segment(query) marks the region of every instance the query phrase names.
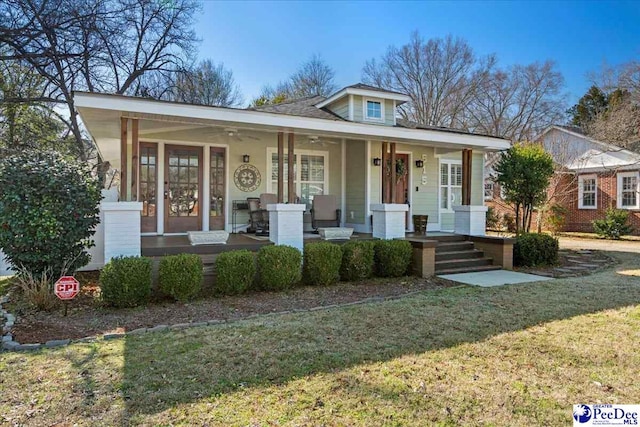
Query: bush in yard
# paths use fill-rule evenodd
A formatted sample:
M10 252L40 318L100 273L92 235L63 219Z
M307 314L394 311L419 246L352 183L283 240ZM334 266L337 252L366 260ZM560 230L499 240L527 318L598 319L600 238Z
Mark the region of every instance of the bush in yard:
M374 255L376 275L380 277L398 277L406 275L412 261L412 256L413 250L410 242L403 240L380 240L375 242L375 255Z
M568 209L563 206L558 204L553 204L550 209L550 213L547 219L548 226L551 232L555 235L561 231L562 231L566 223L566 217L569 213Z
M180 255L167 256L162 258L159 264L159 284L161 291L179 301L184 302L189 300L196 296L200 291L203 278L203 264L200 256L193 254L178 254Z
M214 293L222 295L230 295L242 293L250 288L256 274L255 257L254 253L247 250L237 250L222 253L217 257L215 262L216 280L214 287Z
M629 212L628 211L609 208L606 213L605 219L591 221L595 232L601 237L617 240L623 235L627 235L633 232L633 228L628 223Z
M262 289L269 290L278 290L290 288L301 280L301 270L302 256L299 250L289 246L271 245L269 246L264 246L258 251L257 260L257 268L259 280Z
M152 262L149 258L141 257L117 257L112 259L101 269L99 280L102 299L108 304L117 307L133 307L146 304L148 301L151 293L152 275Z
M56 152L23 151L0 158L0 245L8 260L21 271L27 271L37 276L48 270L54 275L71 274L91 260L85 250L93 245L91 238L98 223L98 204L101 199L99 181L92 176L87 165L69 160Z
M497 230L500 220L499 216L494 207L488 207L486 215L486 229L489 230Z
M517 237L514 246L514 264L517 266L545 266L557 263L559 246L558 239L547 234L537 233L523 233Z
M305 282L314 285L328 285L337 282L340 278L340 270L343 252L341 247L337 244L326 242L319 242L317 243L309 243L304 246L304 252L303 277Z
M342 280L349 281L363 280L372 276L374 263L375 243L372 241L349 241L342 246L343 253L340 274Z

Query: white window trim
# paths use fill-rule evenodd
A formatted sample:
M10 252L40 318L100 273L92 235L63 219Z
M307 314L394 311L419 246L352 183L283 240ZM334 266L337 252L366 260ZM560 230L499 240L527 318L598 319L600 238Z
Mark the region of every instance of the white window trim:
M640 208L640 173L636 171L637 172L621 172L617 173L617 205L618 209L636 210ZM622 206L622 185L623 177L636 177L636 204L631 206Z
M375 122L382 123L385 121L385 100L380 98L371 98L363 97L363 120L371 122ZM380 103L381 111L381 118L371 117L368 116L368 112L367 103L368 101Z
M578 178L578 209L590 209L594 210L597 209L598 203L598 180L596 174L591 174L587 175L580 175ZM594 200L595 204L593 206L583 205L584 199L584 180L588 179L595 179L595 195Z
M495 183L492 181L485 181L483 187L483 191L484 199L485 201L492 200L493 198L495 186ZM486 188L484 188L488 185L492 186L491 187L491 192L490 196L487 196L486 192Z
M329 151L311 150L303 150L297 149L293 152L296 157L296 164L295 168L296 172L294 179L295 183L295 191L299 198L301 194L301 155L307 155L322 156L323 158L325 172L323 186L324 190L323 194L330 194L329 189ZM267 154L266 166L267 174L266 178L267 186L267 193L277 193L277 185L274 189L272 179L272 156L278 152L277 147L267 147Z
M451 188L458 188L463 186L455 186L451 184L451 167L454 165L458 165L462 168L462 162L457 160L441 159L439 163L438 174L438 203L439 209L441 213L452 213L454 212L451 198L453 193ZM447 193L449 199L447 204L448 208L442 208L441 205L442 202L441 197L442 192L440 191L443 186L449 188ZM441 168L445 163L448 168L448 183L446 186L441 184Z

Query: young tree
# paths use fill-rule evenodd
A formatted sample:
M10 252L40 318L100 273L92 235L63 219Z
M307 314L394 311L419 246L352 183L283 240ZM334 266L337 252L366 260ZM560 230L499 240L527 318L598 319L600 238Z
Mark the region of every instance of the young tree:
M600 114L607 110L608 104L608 97L606 93L601 90L598 86L594 85L588 89L587 93L580 98L577 104L576 104L567 111L570 117L571 124L584 129Z
M165 74L180 69L189 58L196 40L193 28L193 16L199 5L193 0L156 1L152 0L116 0L109 2L101 0L10 0L0 3L0 43L9 51L0 57L1 61L22 61L34 69L46 81L46 91L14 102L46 102L59 103L69 109L64 121L74 138L80 158L86 160L89 155L73 102L73 91L105 92L122 94L133 93L138 78L149 73Z
M551 155L547 153L541 145L535 144L516 144L502 154L495 168L497 175L496 181L501 185L505 194L506 201L512 203L514 207L516 222L516 232L518 233L530 231L534 207L545 200L546 192L554 171L554 164Z

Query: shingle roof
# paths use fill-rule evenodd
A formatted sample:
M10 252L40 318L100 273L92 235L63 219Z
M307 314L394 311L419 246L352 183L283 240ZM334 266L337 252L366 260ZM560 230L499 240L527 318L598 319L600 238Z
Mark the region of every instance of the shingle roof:
M413 129L430 130L448 132L453 133L469 135L483 136L495 138L499 138L492 135L471 132L463 130L458 129L434 126L421 125L415 122L406 119L396 118L396 127L410 128Z
M339 91L349 88L368 90L374 91L391 93L396 94L403 95L407 96L405 95L407 94L399 92L382 88L361 83L356 83L356 84L348 86L344 88Z
M577 126L567 125L553 125L555 126L566 130L572 132L582 135L587 136L585 132L581 128Z
M250 110L281 114L306 117L333 120L345 121L346 120L327 109L320 109L314 106L327 98L320 96L311 96L307 97L288 101L273 105L267 105L249 108Z

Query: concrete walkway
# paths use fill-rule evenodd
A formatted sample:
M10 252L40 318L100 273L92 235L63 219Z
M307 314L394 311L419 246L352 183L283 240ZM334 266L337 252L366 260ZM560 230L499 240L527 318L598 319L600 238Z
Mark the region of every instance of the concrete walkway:
M437 277L470 285L485 287L490 287L514 284L527 283L541 281L552 280L552 278L505 270L496 270L492 271L477 272L441 275Z

